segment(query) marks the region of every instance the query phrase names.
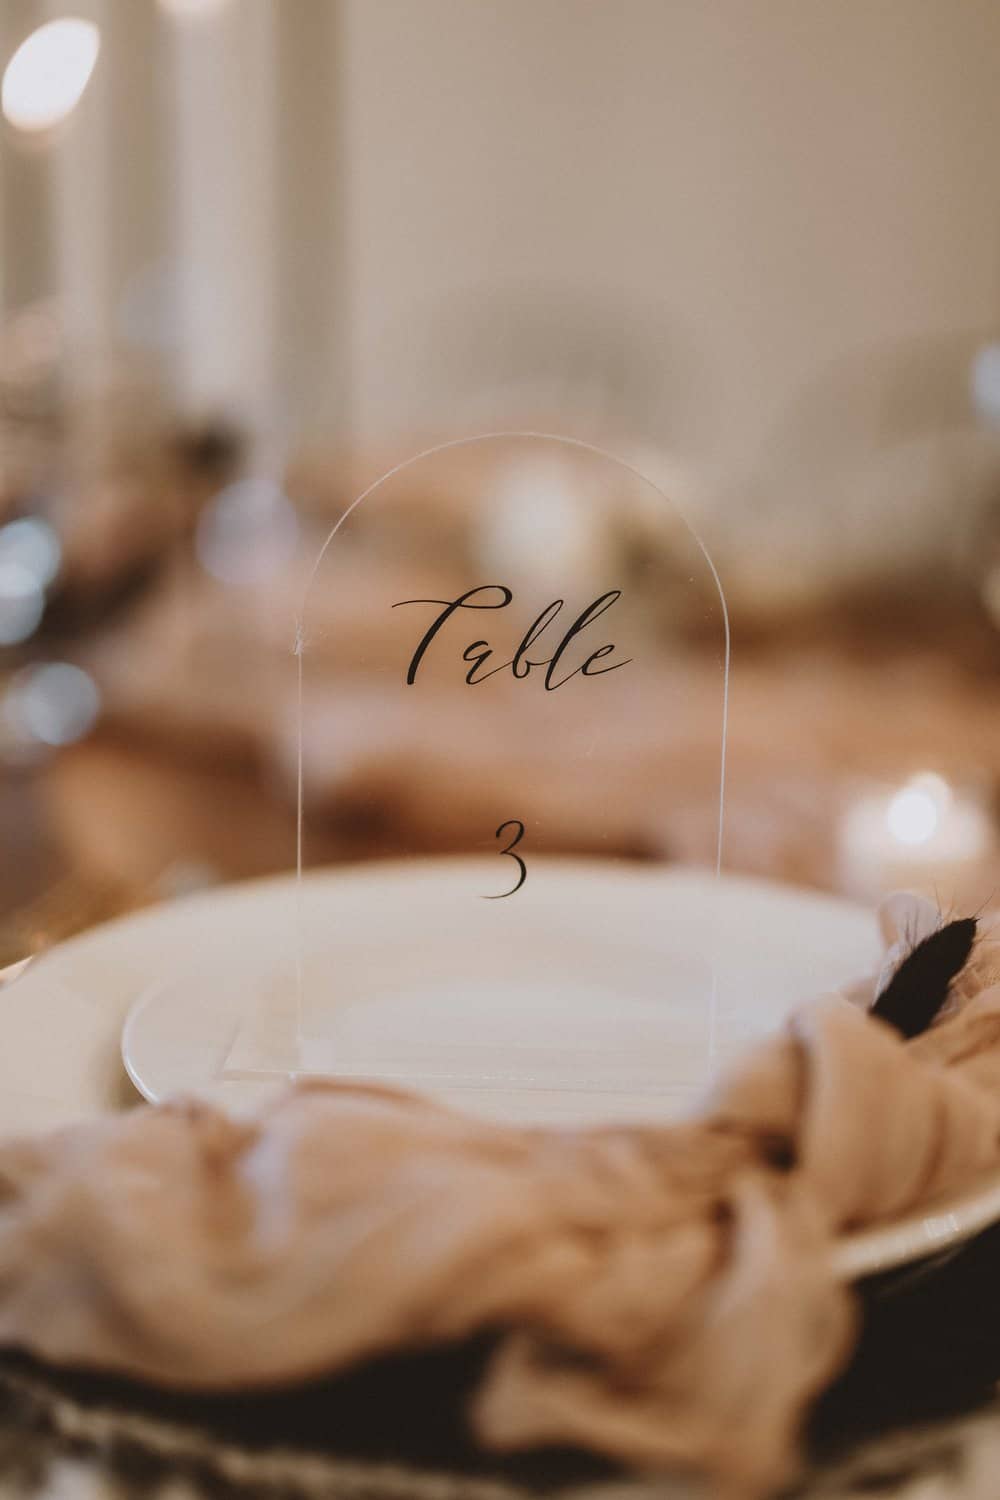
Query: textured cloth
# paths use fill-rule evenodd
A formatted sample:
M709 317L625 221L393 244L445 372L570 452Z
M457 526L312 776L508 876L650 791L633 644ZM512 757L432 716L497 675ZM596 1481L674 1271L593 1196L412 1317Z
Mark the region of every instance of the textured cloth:
M680 1476L589 1476L564 1482L515 1476L489 1477L442 1469L420 1469L397 1463L365 1461L280 1447L262 1451L194 1426L83 1399L44 1380L0 1373L0 1494L7 1500L542 1500L706 1500L703 1485ZM1000 1462L1000 1402L995 1401L960 1417L901 1431L861 1444L848 1454L809 1471L793 1495L798 1500L995 1500Z
M854 1297L833 1272L830 1250L838 1233L897 1215L1000 1164L1000 988L990 988L996 940L986 933L956 991L960 1002L933 1031L907 1045L853 1002L871 1000L874 984L807 1006L715 1088L690 1119L669 1127L570 1131L512 1129L473 1121L411 1095L335 1083L300 1085L245 1123L193 1102L149 1108L0 1147L0 1341L51 1362L119 1372L170 1387L208 1391L287 1384L351 1367L389 1352L441 1346L489 1333L492 1347L467 1405L478 1443L498 1452L565 1444L648 1469L683 1463L708 1470L732 1493L762 1493L790 1476L805 1410L847 1360L857 1331ZM914 900L885 909L886 942L902 943L927 910Z

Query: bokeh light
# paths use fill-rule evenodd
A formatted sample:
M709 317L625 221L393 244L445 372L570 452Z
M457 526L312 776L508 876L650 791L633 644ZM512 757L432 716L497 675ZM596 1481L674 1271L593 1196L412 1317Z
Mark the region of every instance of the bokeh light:
M503 573L511 571L544 587L547 580L579 571L589 575L598 564L604 541L600 515L593 505L582 504L570 472L559 462L531 460L509 464L497 482L495 501L488 519L479 525L478 549L483 565Z
M14 560L4 561L0 558L0 647L17 645L29 639L40 623L44 610L44 589L33 572L21 562Z
M0 647L19 645L31 637L41 622L45 606L45 591L58 573L61 560L61 548L57 535L48 523L37 517L25 517L10 522L0 528Z
M92 678L77 666L62 661L31 665L16 674L9 685L3 707L6 726L19 741L57 748L72 744L88 733L96 721L100 708L100 694Z
M95 24L79 18L62 18L43 25L30 34L11 57L4 72L0 97L3 113L10 124L21 131L36 132L52 128L69 116L80 101L95 66L100 48L100 32Z
M894 795L888 805L886 816L889 831L899 842L909 846L915 846L927 843L937 832L943 815L952 800L952 792L946 781L935 773L927 772L915 777Z
M46 588L57 575L61 560L61 547L58 536L52 526L40 517L30 516L11 521L0 528L0 564L18 564L29 571L41 588Z
M245 586L262 583L286 565L294 554L299 541L299 523L294 507L278 484L262 479L248 479L224 488L205 509L200 517L195 542L197 555L202 566L210 575L227 584Z

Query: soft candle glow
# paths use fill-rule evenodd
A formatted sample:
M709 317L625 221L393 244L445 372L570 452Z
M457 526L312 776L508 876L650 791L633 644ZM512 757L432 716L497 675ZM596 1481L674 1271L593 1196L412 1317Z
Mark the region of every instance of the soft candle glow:
M540 589L549 587L552 581L570 574L592 579L599 576L606 544L601 515L591 498L574 487L571 474L558 462L531 460L510 464L497 483L496 502L479 526L478 552L485 568L512 574Z
M886 820L889 831L900 843L913 847L925 844L934 837L940 826L942 817L952 800L951 789L943 778L933 773L926 773L915 778L892 797L887 808Z
M910 778L894 791L861 795L846 811L838 832L838 860L842 884L850 893L870 899L896 888L912 888L938 895L944 902L970 899L977 892L996 844L989 810L969 791L956 791L944 777L929 771Z
M887 812L887 823L891 833L904 844L914 846L924 843L933 836L940 822L939 812L933 800L927 793L917 789L908 788L896 794L890 803Z
M96 64L100 46L100 34L96 25L80 18L65 18L44 24L29 35L8 61L0 91L0 105L7 120L17 129L31 132L50 129L69 116L80 100Z

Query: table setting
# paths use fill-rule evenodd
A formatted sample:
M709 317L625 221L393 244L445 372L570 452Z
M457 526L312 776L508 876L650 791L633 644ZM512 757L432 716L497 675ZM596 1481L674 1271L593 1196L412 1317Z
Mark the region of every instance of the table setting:
M726 865L725 754L753 766L759 715L729 737L728 629L707 643L704 598L720 599L715 574L676 607L667 645L640 600L613 625L622 590L600 590L578 551L569 633L551 629L564 603L529 552L501 585L455 586L469 562L455 501L450 504L451 567L410 584L375 522L346 542L335 526L307 569L285 673L255 671L248 739L277 714L275 788L297 784L297 871L231 885L174 863L144 881L84 882L10 924L2 997L6 1030L0 1127L10 1146L0 1238L3 1401L37 1435L36 1475L71 1471L81 1485L127 1485L130 1461L149 1484L285 1486L304 1493L558 1491L704 1486L721 1495L864 1493L889 1472L897 1491L981 1470L989 1450L992 1347L976 1311L1000 1205L992 1095L994 937L987 893L993 838L989 808L974 782L917 768L895 785L855 774L821 843L831 895L761 879L741 835L741 806L776 838L748 777L729 800L740 876ZM563 446L554 438L507 434L455 443L469 518L496 490L469 480L469 448L500 456ZM229 653L186 659L249 668L261 637L238 613ZM435 529L434 484L392 488L387 499ZM326 808L350 856L330 868ZM113 692L100 639L87 667ZM750 659L742 704L768 681ZM345 590L341 562L374 553ZM508 621L511 604L529 589L538 607ZM882 899L876 894L908 881L928 893ZM853 713L865 717L863 676L855 673ZM803 667L789 679L800 696L816 681ZM569 443L571 463L591 464L592 449ZM487 634L473 612L503 612ZM801 772L801 731L788 748Z
M497 1094L495 1089L469 1115L469 1095L439 1084L428 1097L399 1091L399 1083L372 1087L345 1077L337 1081L302 1078L289 1094L287 1083L238 1102L218 1094L224 1113L199 1089L204 1102L162 1106L146 1117L125 1083L118 1049L122 1034L120 1015L134 1005L134 981L158 946L162 956L194 947L213 923L255 935L250 965L258 962L267 942L253 907L288 894L273 885L234 890L224 903L218 895L197 896L168 907L149 909L56 947L39 959L5 993L14 1039L8 1077L4 1080L4 1109L22 1127L29 1122L35 1127L30 1135L14 1137L2 1176L7 1185L4 1223L11 1237L5 1253L8 1293L0 1298L0 1334L18 1355L3 1368L4 1399L12 1413L30 1412L32 1429L42 1447L50 1446L45 1462L64 1462L94 1482L106 1463L117 1484L120 1466L127 1479L128 1453L144 1475L163 1473L179 1462L183 1481L200 1493L204 1484L279 1482L311 1493L311 1483L338 1493L355 1485L387 1486L399 1494L458 1484L573 1491L585 1482L588 1492L604 1485L648 1488L649 1480L620 1473L622 1457L633 1468L639 1453L635 1449L642 1431L609 1419L606 1440L599 1437L598 1407L589 1421L582 1454L552 1454L545 1443L533 1459L530 1450L524 1459L502 1458L509 1434L492 1464L476 1443L470 1453L467 1429L452 1408L461 1407L491 1368L503 1370L492 1338L453 1348L455 1328L437 1352L408 1351L405 1337L398 1368L378 1335L381 1352L371 1368L336 1370L317 1387L315 1378L275 1381L275 1362L291 1361L292 1304L275 1325L265 1277L286 1275L297 1298L317 1283L304 1269L282 1271L284 1255L294 1254L286 1202L278 1221L266 1210L269 1194L284 1196L283 1177L273 1159L264 1176L242 1169L232 1185L240 1198L245 1192L262 1195L252 1219L222 1209L228 1192L219 1174L229 1153L235 1151L234 1168L245 1150L260 1153L270 1127L278 1150L281 1112L299 1110L304 1130L312 1113L319 1125L325 1110L334 1111L311 1145L302 1137L303 1169L310 1153L364 1150L366 1111L373 1111L371 1146L402 1190L407 1215L412 1215L412 1199L403 1184L408 1159L421 1174L427 1171L431 1138L440 1152L451 1134L458 1173L463 1155L485 1149L491 1155L503 1140L504 1152L490 1170L499 1171L516 1140L530 1154L539 1152L538 1168L566 1175L564 1190L586 1181L583 1152L612 1153L600 1167L597 1181L609 1192L620 1171L628 1182L627 1144L630 1138L647 1154L661 1138L665 1147L673 1131L684 1142L675 1170L682 1173L671 1190L689 1192L699 1177L691 1132L698 1132L699 1106L671 1124L672 1109L658 1125L649 1110L637 1110L636 1124L597 1124L603 1118L621 1118L621 1110L605 1096L584 1092L551 1124L544 1123L550 1101L532 1090ZM892 1039L915 995L927 997L927 978L918 975L917 990L903 995L901 1011L898 979L916 958L967 918L942 926L937 910L916 898L897 899L884 907L883 942L894 938L884 962L879 962L871 914L815 896L804 900L767 887L738 887L727 889L730 923L723 922L727 935L759 962L774 946L767 941L768 925L777 933L789 926L789 914L800 929L798 951L803 972L817 985L832 987L831 939L839 933L835 944L841 971L868 963L879 969L878 978L841 986L840 997L798 1007L787 992L784 1005L796 1019L775 1030L774 1016L758 1018L763 1041L722 1070L722 1082L710 1084L703 1109L726 1125L709 1126L712 1156L723 1154L711 1171L730 1170L725 1163L736 1149L740 1120L760 1109L761 1146L779 1174L788 1172L786 1148L780 1147L783 1110L801 1108L794 1089L785 1105L780 1102L780 1078L796 1047L811 1046L833 1073L827 1085L819 1074L812 1085L818 1091L812 1108L834 1111L814 1123L802 1141L812 1139L830 1163L816 1166L825 1194L847 1194L841 1213L868 1215L893 1183L883 1222L842 1235L832 1260L833 1281L798 1283L787 1266L775 1263L773 1242L758 1269L781 1275L780 1303L769 1303L752 1276L727 1316L752 1316L754 1307L773 1320L772 1337L790 1314L792 1285L829 1299L839 1310L832 1324L816 1323L811 1313L810 1356L800 1373L809 1390L816 1379L816 1340L820 1326L827 1326L836 1369L847 1365L813 1410L814 1475L805 1468L804 1493L855 1493L849 1486L857 1482L859 1494L881 1465L915 1484L946 1468L953 1477L983 1463L989 1449L988 1383L992 1370L989 1334L975 1300L984 1296L984 1279L991 1273L989 1226L1000 1209L997 1167L988 1168L989 1137L980 1135L981 1145L974 1145L978 1129L966 1111L987 1105L980 1085L969 1091L919 1060L919 1055L951 1057L983 1081L990 1077L987 1038L994 1035L987 984L990 982L990 926L984 922L965 964L949 984L944 1017L903 1046L917 1048L918 1060L903 1063L900 1044ZM201 1317L188 1323L188 1333L182 1338L176 1325L166 1342L152 1330L140 1333L140 1318L159 1317L160 1296L148 1297L160 1274L156 1257L162 1258L172 1295L186 1304L189 1295L177 1283L188 1264L200 1280L211 1265L219 1276L237 1245L241 1253L265 1257L249 1282L238 1261L232 1263L238 1278L231 1294L214 1291ZM491 1236L502 1246L502 1219L498 1219L500 1189L476 1166L473 1175L455 1178L454 1204L463 1206L456 1232L469 1233L478 1181L486 1216L475 1254L478 1262ZM674 1408L669 1394L663 1416L672 1410L682 1423L680 1432L658 1419L648 1432L652 1443L760 1444L760 1420L752 1419L745 1438L699 1419L685 1438L683 1407ZM386 1419L384 1407L377 1422L378 1436L364 1436L373 1406L378 1407L382 1382L395 1407L408 1401L407 1380L432 1403L433 1417L393 1425L390 1464L379 1449ZM887 1134L871 1114L871 1106L858 1116L857 1148L847 1146L844 1110L838 1108L837 1088L848 1093L874 1087L886 1121L898 1127ZM374 1245L369 1252L351 1230L344 1252L353 1255L366 1292L358 1306L367 1316L376 1316ZM943 1394L940 1381L929 1383L930 1370L940 1367L955 1383L953 1398L976 1407L958 1420L934 1426ZM658 893L660 904L683 912L685 882L689 885L687 928L693 911L705 910L704 878L700 891L683 875ZM223 1325L214 1333L205 1318L233 1317L240 1364L236 1388L230 1388L236 1371L226 1374ZM215 1209L203 1218L208 1200L179 1191L179 1172L209 1172ZM912 1458L900 1431L874 1440L867 1424L920 1418L926 1423L912 1437ZM369 1171L353 1171L354 1192L373 1192L379 1219L390 1210L384 1191L376 1188ZM390 1138L385 1135L394 1110L415 1111L393 1148L400 1159L384 1158ZM135 1303L123 1321L120 1300L132 1278L119 1256L136 1256ZM79 1313L66 1317L73 1303L84 1296L74 1258L86 1254L92 1304L78 1302ZM313 1234L337 1224L337 1213L313 1199ZM741 1343L736 1366L742 1378L752 1370L753 1350L768 1346L754 1339ZM774 999L775 975L787 971L787 954L761 975L761 993ZM590 1379L582 1365L576 1375L571 1363L564 1378L556 1365L539 1367L537 1379ZM862 1009L877 987L886 1021L867 1021ZM796 1254L802 1257L817 1231L816 1223L799 1223ZM185 1147L177 1154L187 1131L207 1131L204 1145L191 1157ZM231 1250L221 1260L204 1235L237 1236ZM868 1159L865 1172L838 1162L841 1152L859 1149ZM511 1202L511 1212L530 1213L532 1199L523 1182ZM712 1357L731 1365L738 1336L729 1334ZM531 1285L538 1287L537 1274L525 1268L524 1228L517 1230L518 1262ZM18 1234L31 1234L36 1251L26 1259L15 1248ZM600 1297L580 1300L575 1289L567 1306L593 1309L599 1317ZM698 1408L714 1380L696 1381L689 1398ZM115 974L122 996L118 1024L107 982ZM919 1102L922 1090L944 1090L939 1110ZM322 1340L317 1307L302 1328L309 1327L308 1341ZM258 1440L274 1450L259 1470L252 1456ZM650 1281L642 1274L630 1294L647 1303ZM391 1234L386 1246L402 1256L401 1268L413 1254ZM737 1489L745 1487L749 1452L740 1450ZM195 1361L185 1352L185 1341L205 1340L203 1354ZM128 1223L128 1194L135 1192L142 1219ZM400 1305L401 1281L388 1269L392 1304ZM838 1051L845 1046L852 1061L837 1083ZM968 1187L949 1190L944 1185L954 1172L960 1185L978 1159ZM628 1234L623 1203L614 1213L615 1233ZM574 1409L557 1402L549 1420L567 1420ZM110 1303L92 1278L110 1274ZM898 1166L879 1166L880 1153L898 1152ZM554 1184L542 1195L546 1213L557 1203ZM660 938L663 953L685 942L668 934ZM248 1338L257 1342L260 1377L249 1357ZM197 1388L184 1391L192 1370L202 1370ZM844 1432L856 1431L854 1449L844 1453ZM624 1417L635 1397L619 1388ZM421 1295L420 1325L427 1331L428 1306ZM451 1295L442 1304L450 1321L457 1315ZM59 1053L50 1045L57 1025L63 1033ZM923 1145L916 1145L913 1128L923 1119ZM740 994L746 997L746 963L740 966ZM481 1283L484 1289L504 1284L497 1274ZM825 982L815 960L821 952L829 976ZM157 1184L157 1172L170 1172L171 1186ZM440 1239L442 1220L427 1200ZM637 1183L644 1214L651 1203ZM471 1292L479 1278L459 1278ZM329 1455L331 1421L338 1440ZM982 1037L987 1050L977 1053L975 1034ZM108 1152L101 1168L91 1152ZM583 1273L583 1264L571 1271L573 1285ZM904 1204L915 1195L916 1210L908 1213ZM329 1336L344 1324L335 1314ZM66 1237L62 1237L59 1215L66 1214ZM43 1212L36 1231L31 1226L32 1215ZM246 1301L233 1301L242 1282ZM419 1219L407 1232L420 1238ZM741 1254L752 1255L752 1234ZM876 1069L867 1083L861 1084L866 1069ZM946 1461L942 1455L949 1442L955 1447ZM37 1181L41 1198L33 1198L32 1182ZM610 1459L615 1473L600 1473ZM116 1191L115 1172L126 1172ZM571 1161L561 1160L574 1141ZM40 1300L31 1283L46 1289ZM853 1358L848 1363L845 1350L854 1344ZM441 1183L449 1201L448 1174ZM352 1110L358 1110L357 1124L349 1124ZM336 1182L342 1173L335 1168L329 1182ZM433 1136L422 1137L421 1120ZM178 935L186 924L192 939ZM286 1135L284 1151L297 1139ZM338 1126L336 1110L347 1110ZM309 1254L305 1237L299 1253ZM765 1380L761 1394L774 1388ZM596 1264L607 1266L603 1251ZM872 1058L861 1064L870 1045ZM587 1212L598 1212L599 1198ZM169 1131L181 1133L172 1144Z
M0 1498L51 1500L994 1500L1000 1452L1000 374L991 175L1000 19L973 0L828 9L752 0L677 7L245 0L86 0L72 16L41 0L15 0L0 12Z

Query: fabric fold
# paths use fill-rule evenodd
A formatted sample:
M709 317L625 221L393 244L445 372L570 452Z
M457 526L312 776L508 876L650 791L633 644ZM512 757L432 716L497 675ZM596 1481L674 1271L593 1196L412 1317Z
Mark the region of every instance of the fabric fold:
M805 1006L713 1088L689 1117L671 1126L564 1130L509 1128L468 1119L416 1096L344 1083L300 1083L245 1122L191 1100L146 1108L0 1147L0 1342L58 1364L97 1368L189 1390L217 1390L292 1383L383 1354L493 1333L496 1346L478 1391L468 1393L468 1418L484 1447L502 1450L569 1442L642 1467L686 1463L708 1470L735 1493L762 1494L794 1473L797 1436L809 1404L847 1359L856 1333L855 1300L833 1271L832 1250L838 1233L898 1216L1000 1165L1000 987L992 988L997 947L989 927L942 1022L910 1044L841 995ZM882 914L887 945L898 954L929 919L923 904L898 899Z

